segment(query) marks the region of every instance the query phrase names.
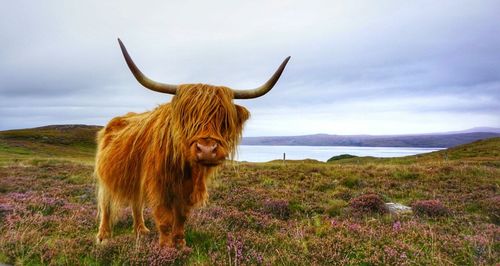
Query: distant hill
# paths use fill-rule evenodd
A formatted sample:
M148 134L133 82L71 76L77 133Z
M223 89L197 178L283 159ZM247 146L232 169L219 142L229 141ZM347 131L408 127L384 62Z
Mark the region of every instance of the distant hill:
M95 139L96 133L102 126L86 125L49 125L46 126L28 129L18 129L14 130L0 131L0 140L21 141L25 141L27 140L41 143L61 145L73 145L76 143L83 145L95 146Z
M460 133L472 133L481 132L496 133L500 133L500 128L488 127L473 127L475 128L466 129L466 130L447 132L442 134Z
M74 125L51 125L42 127L27 129L18 129L14 130L0 131L0 160L4 158L12 158L35 155L39 156L64 157L79 158L90 158L94 157L96 144L95 141L96 133L102 126Z
M457 132L437 133L413 135L387 135L383 136L367 135L335 135L321 134L298 136L254 137L244 137L241 144L248 145L268 145L341 146L389 147L451 147L483 139L487 139L495 137L500 137L500 128L475 128ZM93 154L95 147L95 140L96 132L102 128L101 126L89 125L51 125L35 128L0 131L0 145L18 148L19 149L36 150L38 145L48 145L53 147L54 152L62 151L66 148L75 147ZM474 132L476 130L489 132ZM46 147L42 150L47 150Z
M500 136L500 129L489 129L492 130L498 130L499 132L472 132L468 131L461 133L441 133L410 135L383 135L379 136L369 135L335 135L321 134L297 136L256 137L244 137L241 144L248 145L265 145L316 146L354 146L377 147L451 147L483 139L487 139Z

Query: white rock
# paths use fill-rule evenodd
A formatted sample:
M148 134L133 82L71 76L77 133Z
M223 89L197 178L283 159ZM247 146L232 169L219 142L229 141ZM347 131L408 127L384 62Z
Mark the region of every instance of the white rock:
M385 203L386 206L388 210L392 213L396 214L403 213L407 213L412 212L412 211L411 207L407 206L397 203L393 203L389 202L391 203Z

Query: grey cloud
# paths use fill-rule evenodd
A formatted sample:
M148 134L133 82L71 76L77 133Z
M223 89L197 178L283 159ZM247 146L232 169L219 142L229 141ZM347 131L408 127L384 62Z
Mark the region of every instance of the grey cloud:
M348 113L361 124L366 105L372 109L372 119L391 120L385 114L391 107L380 107L386 103L419 101L400 110L414 117L419 113L434 114L437 120L449 121L442 112L473 120L476 114L478 126L500 126L500 121L483 117L493 117L500 113L494 102L500 101L500 31L497 11L500 6L494 0L475 3L464 1L423 1L403 4L397 1L384 1L376 3L357 1L341 4L329 1L302 2L298 1L261 1L238 3L233 1L185 2L154 1L148 4L112 1L61 2L57 1L17 1L6 4L0 13L0 34L3 40L0 44L0 102L1 129L58 123L78 123L101 124L113 116L129 111L145 111L169 100L169 96L161 96L140 87L129 73L116 43L116 37L121 37L135 61L147 75L160 81L173 83L202 82L244 88L257 86L267 79L285 56L291 55L292 59L277 86L265 97L250 101L237 101L267 122L261 125L255 118L249 126L252 134L278 134L286 130L272 127L279 119L297 124L316 119L316 126L325 117ZM269 106L303 114L299 116L259 116ZM419 100L432 98L459 99L442 105ZM312 126L301 131L317 132ZM399 121L394 120L392 127L397 128ZM317 117L308 112L322 112ZM453 130L459 124L448 124Z

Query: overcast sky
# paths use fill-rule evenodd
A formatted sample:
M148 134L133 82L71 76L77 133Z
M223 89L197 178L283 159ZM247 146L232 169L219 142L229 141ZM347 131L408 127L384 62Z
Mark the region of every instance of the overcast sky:
M268 79L285 57L290 55L291 59L280 80L271 92L258 99L236 101L250 110L252 117L246 125L244 136L291 135L322 133L337 134L395 134L451 131L480 126L500 127L500 1L490 1L220 1L30 1L4 1L0 13L0 130L56 124L104 124L113 117L130 111L143 112L169 101L172 97L145 89L138 84L129 71L122 57L116 38L120 37L142 71L155 80L168 83L206 83L242 89L256 87Z

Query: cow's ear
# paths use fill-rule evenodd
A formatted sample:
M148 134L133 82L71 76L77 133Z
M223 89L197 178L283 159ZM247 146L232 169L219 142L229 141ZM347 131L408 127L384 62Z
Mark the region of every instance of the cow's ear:
M239 105L235 105L237 113L238 119L241 125L246 121L249 119L250 115L249 111L246 108Z

